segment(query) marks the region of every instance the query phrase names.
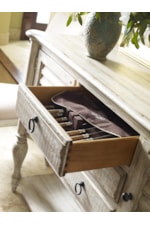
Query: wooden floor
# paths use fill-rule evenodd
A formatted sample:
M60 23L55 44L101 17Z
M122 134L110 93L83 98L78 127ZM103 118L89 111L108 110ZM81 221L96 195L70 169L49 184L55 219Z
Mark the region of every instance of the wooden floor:
M78 212L85 211L81 207L75 200L70 193L64 186L61 182L59 178L54 174L47 174L45 175L38 175L27 177L22 178L18 188L20 193L23 195L32 212Z
M0 63L0 82L3 83L9 83L13 84L18 83L16 81L11 74L10 72L9 74L9 72L1 62Z
M22 74L21 72L15 65L6 55L3 51L3 50L0 49L0 82L11 83L19 83L23 81Z
M0 45L0 60L1 72L5 72L7 71L6 75L8 79L8 77L12 77L13 81L15 81L15 83L20 83L25 82L28 64L28 61L30 53L31 44L28 40L26 41L19 41L21 40L17 41L10 42L6 45ZM1 78L5 76L1 74L0 74ZM1 81L4 82L6 81Z

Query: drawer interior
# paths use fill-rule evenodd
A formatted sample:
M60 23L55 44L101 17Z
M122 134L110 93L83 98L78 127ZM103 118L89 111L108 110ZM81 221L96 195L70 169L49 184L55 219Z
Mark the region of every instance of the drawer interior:
M109 116L113 118L116 121L117 127L119 123L121 128L129 133L127 135L123 136L105 132L102 128L102 137L98 132L98 137L87 138L83 138L78 140L74 139L75 134L70 136L70 132L78 131L81 129L87 130L92 128L93 129L93 124L86 123L88 120L83 120L80 128L79 126L80 122L77 122L78 125L76 129L70 125L63 127L68 136L68 140L73 139L70 143L69 150L65 159L63 171L63 175L66 173L71 172L89 170L118 166L126 165L130 166L134 152L139 138L138 134L135 130L130 127L102 103L82 87L38 87L28 87L31 91L36 97L40 102L44 108L46 107L52 117L53 117L57 120L59 116L53 114L54 111L60 109L60 104L58 108L48 108L51 104L52 99L59 94L70 90L73 94L81 92L88 95L88 98L93 101L96 100L96 104L100 103L103 108L108 112ZM62 122L58 122L61 128L60 131L62 130ZM94 123L94 127L97 133L97 128ZM85 119L84 117L81 119ZM66 122L70 122L69 120ZM84 123L84 127L82 127ZM67 112L68 114L68 107ZM64 107L61 108L64 109Z

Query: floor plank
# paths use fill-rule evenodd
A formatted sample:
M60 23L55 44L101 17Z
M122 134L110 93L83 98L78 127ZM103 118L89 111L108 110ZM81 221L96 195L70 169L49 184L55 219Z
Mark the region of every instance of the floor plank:
M0 62L0 82L5 83L9 83L13 84L17 83L17 82L12 75L7 69L8 68L5 68L3 64Z
M59 179L55 174L51 174L49 175L40 175L28 177L22 179L19 185L19 191L24 197L26 201L32 212L79 212L83 210L83 209L79 207L68 191L63 185Z
M0 48L0 62L7 71L17 83L21 83L25 81L26 73L27 73L28 61L30 53L30 51L31 43L28 41L14 41L12 42L11 42L6 45L1 45Z
M23 81L23 79L21 71L19 71L19 70L12 61L8 58L4 52L0 49L0 56L1 72L0 70L1 74L0 72L1 76L1 81L3 77L2 76L3 74L4 78L4 82L5 82L5 78L6 80L8 80L9 75L10 77L10 81L11 83L13 79L14 83L18 83ZM6 76L7 78L7 79L6 78Z

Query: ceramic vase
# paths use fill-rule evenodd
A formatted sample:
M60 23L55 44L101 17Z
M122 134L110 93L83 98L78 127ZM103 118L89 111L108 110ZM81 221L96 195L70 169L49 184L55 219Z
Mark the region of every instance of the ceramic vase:
M101 12L100 14L100 18L96 19L95 13L90 13L84 26L84 32L85 44L87 51L88 56L95 59L102 61L107 59L106 58L107 54L113 49L117 42L120 36L121 30L121 24L119 23L119 19L121 15L119 12L108 12L110 13Z

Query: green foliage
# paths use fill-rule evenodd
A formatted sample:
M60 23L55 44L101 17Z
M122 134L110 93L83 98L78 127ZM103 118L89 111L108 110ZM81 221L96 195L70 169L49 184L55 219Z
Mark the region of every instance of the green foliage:
M144 45L145 44L144 39L144 34L147 29L149 29L150 31L150 12L131 12L129 18L123 38L121 45L122 46L128 45L130 42L138 49L140 47L139 44L141 41ZM150 40L150 34L149 36L149 42Z
M145 44L144 39L144 33L148 28L150 31L150 12L131 12L129 16L129 20L128 20L122 42L121 41L121 46L125 46L129 44L130 42L138 49L140 45L139 44L141 41L144 45ZM70 14L67 21L66 26L69 26L70 25L72 21L78 21L81 26L83 23L82 16L89 13L90 12L74 12ZM95 16L98 21L101 22L101 12L95 12ZM106 17L104 18L108 18L109 14L109 12L106 12L105 15ZM150 34L148 38L148 39L150 43Z
M82 16L91 12L73 12L73 14L72 12L68 18L66 25L67 26L69 26L72 22L73 21L78 21L81 26L83 23ZM101 12L95 12L95 17L100 23L101 21ZM105 18L108 18L109 14L109 12L105 12L104 15L105 13Z
M82 16L89 13L90 12L73 12L73 14L72 12L68 18L66 25L67 26L69 26L70 25L72 21L74 21L78 20L79 24L82 25L83 23Z

